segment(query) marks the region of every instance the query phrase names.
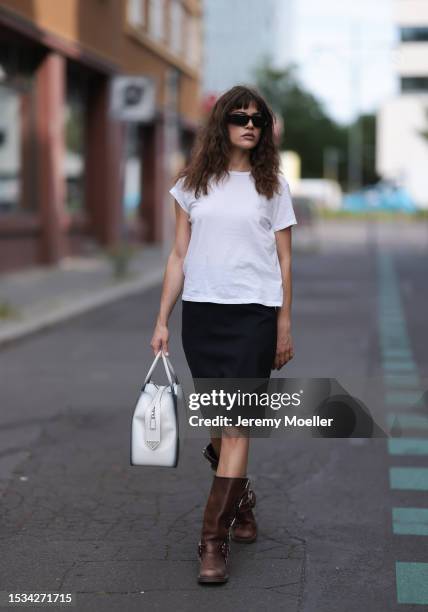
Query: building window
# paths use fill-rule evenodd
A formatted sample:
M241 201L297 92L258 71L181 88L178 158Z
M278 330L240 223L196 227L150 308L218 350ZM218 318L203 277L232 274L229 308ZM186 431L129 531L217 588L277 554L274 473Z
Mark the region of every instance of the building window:
M127 18L129 23L135 27L140 28L145 27L145 0L128 0L127 9Z
M138 218L138 213L142 195L141 189L142 183L142 140L140 126L135 123L129 123L126 130L125 136L126 144L125 148L126 154L124 185L123 206L126 220L130 227Z
M171 0L170 9L170 45L172 52L178 55L182 54L183 44L183 9L179 0Z
M0 45L0 209L0 213L33 213L37 211L38 202L37 197L37 123L35 98L36 94L35 81L35 69L39 56L38 51L34 49L21 48L9 43Z
M85 168L86 110L88 103L88 75L82 71L73 62L68 62L67 69L67 82L65 106L65 148L64 169L66 184L66 206L69 213L84 212L84 196Z
M191 31L190 30L190 16L187 10L184 9L182 17L182 49L181 53L186 62L188 62L189 48L191 47L190 42Z
M428 77L401 77L401 92L428 92Z
M20 98L19 93L12 88L0 84L0 212L12 212L18 209L20 201L20 190L21 186L20 182L21 168L21 127Z
M165 0L149 0L149 9L148 18L149 24L148 29L149 33L153 38L157 40L161 40L165 38Z
M187 41L186 54L186 60L190 65L195 67L199 65L200 61L201 51L200 27L201 25L199 17L189 15L187 21L187 33L186 37Z
M403 27L400 29L401 41L404 42L428 42L428 27Z

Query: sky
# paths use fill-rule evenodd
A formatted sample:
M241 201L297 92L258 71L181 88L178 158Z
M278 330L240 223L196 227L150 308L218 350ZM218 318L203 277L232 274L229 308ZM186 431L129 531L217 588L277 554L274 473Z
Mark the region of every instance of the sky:
M288 58L299 64L299 77L302 83L322 101L328 114L338 121L345 123L362 112L373 112L386 99L398 93L398 83L394 70L397 42L397 33L393 17L393 0L279 0L281 32L291 31L291 36L279 36L275 64L283 66Z

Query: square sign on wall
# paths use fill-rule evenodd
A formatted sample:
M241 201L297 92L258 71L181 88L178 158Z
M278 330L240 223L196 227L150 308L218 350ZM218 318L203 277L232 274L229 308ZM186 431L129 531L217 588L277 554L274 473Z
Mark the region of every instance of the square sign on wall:
M112 117L119 120L130 122L149 122L154 119L156 107L156 85L153 77L139 76L122 76L114 76L111 81L110 100L110 112Z

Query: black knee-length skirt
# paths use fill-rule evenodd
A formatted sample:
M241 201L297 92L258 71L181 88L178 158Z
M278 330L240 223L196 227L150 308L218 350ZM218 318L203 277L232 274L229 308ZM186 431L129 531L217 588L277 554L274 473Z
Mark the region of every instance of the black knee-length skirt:
M258 303L230 304L182 300L182 340L184 352L193 378L269 378L275 357L277 338L277 307L263 305Z

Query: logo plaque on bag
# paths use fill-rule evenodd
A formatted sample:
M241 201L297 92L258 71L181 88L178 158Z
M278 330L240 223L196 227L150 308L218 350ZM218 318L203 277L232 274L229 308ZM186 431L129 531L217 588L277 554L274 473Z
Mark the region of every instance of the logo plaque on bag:
M131 434L130 465L139 465L176 467L178 462L179 447L177 406L178 400L182 398L182 389L171 363L162 351L159 351L150 368L143 384L132 419ZM150 381L153 371L161 356L170 385L160 385Z
M153 405L146 408L145 438L146 445L153 450L159 447L161 431L161 412L160 408L162 395L166 389L166 387L159 389L153 401Z

